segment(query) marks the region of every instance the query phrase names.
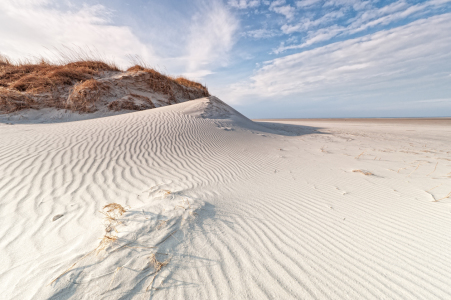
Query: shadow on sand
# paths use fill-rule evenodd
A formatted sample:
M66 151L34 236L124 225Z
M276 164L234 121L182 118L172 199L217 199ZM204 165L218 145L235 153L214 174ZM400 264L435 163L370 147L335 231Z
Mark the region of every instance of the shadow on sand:
M320 131L324 128L318 127L307 126L303 125L287 124L275 122L268 122L254 121L255 124L259 125L259 129L260 131L278 135L289 136L299 136L311 134L329 134L326 132Z

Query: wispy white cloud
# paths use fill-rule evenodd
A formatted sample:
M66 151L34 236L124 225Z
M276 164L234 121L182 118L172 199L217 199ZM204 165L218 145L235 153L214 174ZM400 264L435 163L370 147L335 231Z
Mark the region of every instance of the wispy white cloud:
M439 99L435 99L419 100L413 102L417 103L451 103L451 98L440 98Z
M451 91L449 87L449 70L451 66L451 34L451 14L443 14L426 19L418 20L403 26L365 36L336 43L269 61L252 76L249 81L231 85L229 97L238 102L246 97L253 96L267 99L271 97L276 100L283 96L295 96L298 100L309 94L309 100L330 97L341 99L348 97L358 99L360 95L368 96L374 94L380 96L380 101L390 101L390 95L395 92L403 94L404 98L408 95L416 97L418 89L431 93Z
M229 0L228 2L229 6L240 9L254 8L259 6L261 4L259 0Z
M253 30L247 31L242 33L242 36L246 37L250 37L256 39L260 39L271 38L280 35L280 32L275 30L265 29L255 29L257 30Z
M345 12L344 8L326 13L322 16L314 20L304 19L295 24L285 24L280 28L284 33L289 34L296 32L307 32L303 43L295 45L289 45L281 44L281 46L274 50L274 53L280 53L287 50L294 49L301 49L310 46L315 43L326 41L337 36L344 36L354 34L376 26L387 25L397 21L405 19L414 14L425 14L431 9L439 7L450 2L451 0L431 0L423 3L412 5L403 0L400 0L379 8L370 8L361 12L355 17L348 20L349 25L345 26L335 24L329 27L328 24L345 16ZM331 0L325 4L329 6L336 5L356 5L357 2L352 0Z
M358 5L365 1L355 0L328 0L324 3L324 7L330 7L335 6L339 7L346 6L353 7L356 5Z
M233 46L238 35L239 22L226 5L220 0L209 1L203 0L198 0L192 3L194 13L190 13L187 18L174 25L174 20L168 21L172 23L153 24L152 34L146 35L147 41L140 39L144 35L136 28L114 24L114 16L118 13L101 4L91 5L68 1L61 2L54 0L1 0L0 5L0 53L5 54L12 58L51 56L55 54L46 49L66 47L73 48L84 48L88 47L104 55L108 59L113 58L122 68L130 64L129 55L137 55L150 64L166 72L170 69L193 78L201 78L214 72L214 68L227 64L229 52ZM159 43L169 25L180 26L179 30L171 32L171 43ZM158 36L155 43L154 36Z
M284 5L286 6L279 6L272 8L273 11L279 14L281 14L285 16L288 20L292 20L294 16L296 11L295 8L289 5Z
M203 5L193 17L191 22L190 31L187 48L187 55L186 59L188 63L187 72L191 74L207 74L211 66L216 65L224 66L227 62L227 54L231 49L236 41L235 35L239 27L239 22L229 10L219 1L210 1Z
M269 8L270 10L274 8L285 4L286 2L286 0L273 0L270 4Z
M302 8L309 7L314 5L319 4L323 1L321 0L303 0L299 1L296 1L296 5L298 8Z
M294 18L296 11L295 7L294 7L290 5L283 5L287 2L284 0L276 0L270 3L269 10L279 14L281 14L285 16L287 20L291 20Z
M22 58L26 56L49 56L47 48L60 47L62 45L83 47L88 45L109 56L117 58L119 63L126 64L126 54L137 54L149 61L153 61L154 57L150 46L142 44L127 26L115 26L111 24L110 16L111 12L102 5L84 5L78 8L68 8L64 10L59 10L54 1L47 0L33 1L18 1L2 0L0 4L0 52L14 58Z
M336 11L332 11L325 14L319 18L312 20L306 18L302 20L296 24L292 25L288 24L284 24L281 29L285 34L289 34L295 32L301 32L309 30L310 28L327 25L336 20L344 16L344 10L338 10Z

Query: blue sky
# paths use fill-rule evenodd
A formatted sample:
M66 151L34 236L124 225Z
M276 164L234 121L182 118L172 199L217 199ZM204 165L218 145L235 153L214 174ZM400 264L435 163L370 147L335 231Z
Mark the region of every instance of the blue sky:
M53 47L90 47L124 67L131 64L130 56L138 56L161 71L171 74L181 74L207 84L211 93L217 96L251 118L379 117L451 116L451 0L408 1L310 0L247 0L137 1L101 0L97 1L1 0L0 5L0 52L14 59L26 57L51 56Z

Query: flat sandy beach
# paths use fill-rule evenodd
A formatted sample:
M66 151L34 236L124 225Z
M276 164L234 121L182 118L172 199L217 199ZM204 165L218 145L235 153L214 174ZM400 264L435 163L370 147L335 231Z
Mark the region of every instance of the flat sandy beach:
M289 122L295 122L301 124L311 122L316 122L325 123L332 122L337 123L362 124L397 124L401 125L404 124L427 125L436 125L451 126L451 117L443 117L441 118L324 118L290 119L256 119L253 121L260 122L268 122L272 121L280 123Z
M449 299L451 295L450 275L451 265L451 119L350 119L250 120L214 98L203 98L165 107L108 117L56 124L0 123L0 288L3 299ZM106 243L102 239L112 223L100 212L106 204L115 202L127 209L114 224L117 240Z
M451 126L451 118L343 118L335 119L330 119L255 119L254 122L271 122L284 123L288 122L290 123L294 122L301 125L305 123L306 124L310 122L315 123L329 123L331 122L341 124L376 124L387 125L391 124L404 125L434 125Z

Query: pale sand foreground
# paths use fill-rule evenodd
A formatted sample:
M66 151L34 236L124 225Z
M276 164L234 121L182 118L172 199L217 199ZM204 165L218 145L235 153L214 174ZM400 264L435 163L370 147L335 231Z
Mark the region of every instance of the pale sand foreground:
M451 126L443 124L312 120L276 121L254 123L218 102L204 98L166 107L116 116L69 123L0 125L0 290L2 299L391 299L449 299L451 295L451 198L447 197L451 191ZM93 251L104 234L102 216L98 211L110 201L131 207L122 217L123 225L118 226L118 241L96 255ZM149 257L153 252L160 261L171 259L157 274L149 263ZM77 261L75 267L49 285L56 278ZM51 221L57 214L64 214L59 220Z

